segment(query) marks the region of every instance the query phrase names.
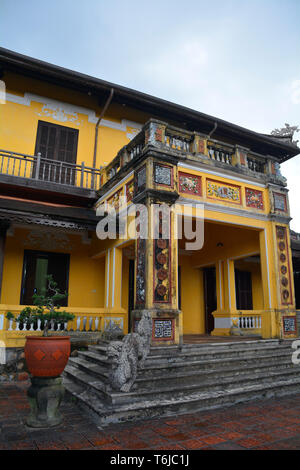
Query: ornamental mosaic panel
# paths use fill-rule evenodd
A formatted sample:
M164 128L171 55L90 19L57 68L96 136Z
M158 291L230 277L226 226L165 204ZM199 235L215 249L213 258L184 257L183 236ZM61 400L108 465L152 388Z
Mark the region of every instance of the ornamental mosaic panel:
M146 239L142 238L137 238L137 251L136 274L136 305L140 306L145 304L146 296L146 274L145 269L146 269L145 265L146 249Z
M273 193L274 203L274 209L277 210L284 212L288 211L287 210L287 205L286 196L282 194L278 193Z
M171 240L169 239L158 238L153 241L154 246L153 251L154 251L153 262L153 274L154 302L161 302L170 303L171 282L170 281L170 262ZM158 229L159 237L162 234L163 228L162 214L160 212L159 217L155 217L155 219L159 225Z
M179 191L182 193L193 194L191 195L202 196L201 178L200 176L179 172Z
M153 332L152 339L156 340L165 341L169 341L174 340L174 319L153 319Z
M296 316L284 316L282 317L283 327L283 331L284 335L293 335L297 334L297 325Z
M144 165L143 167L138 170L135 174L135 193L137 194L139 192L143 191L146 187L146 166Z
M172 167L161 165L155 164L154 167L154 182L161 185L172 186L173 184L173 178L172 171L173 171Z
M232 203L241 204L241 187L207 179L206 187L207 193L207 197L213 199L217 200L221 200Z
M291 271L288 252L288 245L287 232L285 227L281 226L277 226L276 229L277 246L278 254L278 269L280 282L281 302L284 305L293 305L292 292L292 282Z
M263 193L262 191L252 189L248 188L245 188L246 202L246 206L249 207L257 209L264 210Z
M120 200L122 192L122 188L115 193L114 194L111 198L107 200L108 204L114 207L115 210L118 210L120 205Z
M128 202L132 201L134 194L134 181L132 180L126 184L126 196L127 202Z

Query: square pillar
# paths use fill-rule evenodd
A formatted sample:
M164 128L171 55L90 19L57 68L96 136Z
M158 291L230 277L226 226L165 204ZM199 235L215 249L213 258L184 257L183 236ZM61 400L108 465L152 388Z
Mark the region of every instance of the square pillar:
M217 310L213 313L215 326L213 331L211 333L212 336L224 335L226 336L230 335L231 328L238 317L238 313L236 309L236 300L235 277L235 269L234 260L230 259L226 259L224 260L219 260L216 264L216 281L217 303Z
M134 332L144 310L151 313L153 325L152 332L152 345L165 345L180 344L182 337L182 326L181 313L178 309L177 287L178 265L177 214L172 206L178 197L176 177L176 167L170 163L166 164L151 158L135 172L135 196L133 201L139 204L137 220L136 256L135 309L132 313L132 326ZM143 230L147 223L148 230L146 236Z

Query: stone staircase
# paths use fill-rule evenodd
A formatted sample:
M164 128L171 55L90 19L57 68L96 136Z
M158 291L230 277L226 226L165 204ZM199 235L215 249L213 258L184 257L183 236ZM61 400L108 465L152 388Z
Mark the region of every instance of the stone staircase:
M129 393L112 391L108 385L108 375L109 367L106 355L107 343L89 346L87 351L78 351L78 356L70 358L64 372L64 382L68 395L75 397L78 405L88 411L99 425L103 426L109 423L176 415L227 406L242 402L291 394L300 392L300 365L292 364L292 340L247 340L238 342L212 343L197 345L184 344L180 350L177 346L152 348L143 368L139 370L137 380Z

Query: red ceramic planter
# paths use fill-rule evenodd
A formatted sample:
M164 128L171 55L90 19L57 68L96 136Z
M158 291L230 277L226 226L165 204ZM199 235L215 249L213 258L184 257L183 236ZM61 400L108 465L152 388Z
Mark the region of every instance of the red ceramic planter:
M70 345L70 337L62 336L39 337L37 336L28 336L26 339L25 349L24 349L27 366L30 373L35 377L57 377L62 373L67 363L70 353L71 348Z

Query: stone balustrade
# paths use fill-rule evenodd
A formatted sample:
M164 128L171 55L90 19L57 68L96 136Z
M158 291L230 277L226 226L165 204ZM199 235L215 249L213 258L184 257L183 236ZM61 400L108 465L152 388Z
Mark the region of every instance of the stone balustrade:
M157 120L152 119L146 123L142 129L129 144L123 147L109 165L102 169L101 182L101 188L108 181L115 177L123 168L130 164L133 160L137 160L148 147L167 153L180 157L190 155L205 163L212 161L217 166L228 167L250 171L253 176L266 175L276 178L279 176L278 163L271 157L258 154L237 145L233 145L213 139L206 135L195 132L186 131Z

